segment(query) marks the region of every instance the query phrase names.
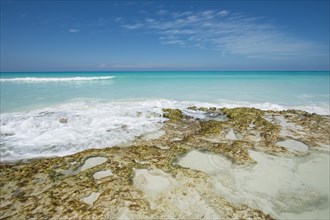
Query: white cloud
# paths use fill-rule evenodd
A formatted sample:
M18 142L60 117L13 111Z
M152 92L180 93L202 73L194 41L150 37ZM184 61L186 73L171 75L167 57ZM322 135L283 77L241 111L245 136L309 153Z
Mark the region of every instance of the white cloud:
M161 34L170 35L190 35L195 33L195 31L188 29L172 29L170 30L165 30L160 32Z
M128 25L122 25L122 27L123 27L130 30L138 29L144 26L144 24L140 23L136 23L138 24Z
M185 45L185 42L181 40L166 40L168 41L164 41L163 44L167 44L171 45L172 44Z
M161 16L166 14L169 12L166 10L159 10L158 12L157 10L157 15Z
M176 18L189 15L193 14L193 12L191 11L188 11L184 12L176 12L172 13L172 15L175 19Z
M213 19L214 17L214 11L210 10L206 10L208 11L204 11L200 12L200 15L205 19Z
M115 20L116 22L120 22L124 20L123 19L122 17L116 17Z
M220 51L223 56L240 55L251 58L258 58L262 57L270 59L289 58L295 58L303 55L308 56L322 53L322 46L314 42L296 36L288 31L262 19L254 17L249 17L239 13L231 13L227 10L218 11L210 10L205 11L191 12L192 11L167 13L166 19L157 17L155 18L145 18L144 22L133 24L125 24L123 27L130 30L139 29L158 35L162 44L171 44L175 45L209 49L213 50Z
M80 31L79 29L69 29L68 32L72 33L76 33Z
M229 15L230 12L226 10L223 10L219 12L218 15L222 16L226 16Z
M155 21L155 20L150 18L146 18L145 21L149 23L151 23Z

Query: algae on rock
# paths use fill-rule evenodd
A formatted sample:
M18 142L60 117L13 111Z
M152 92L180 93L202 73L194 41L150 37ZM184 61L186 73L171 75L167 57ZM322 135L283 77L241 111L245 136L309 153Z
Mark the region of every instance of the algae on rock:
M252 108L236 108L232 109L200 108L194 106L187 109L209 113L217 111L223 113L228 117L229 121L201 120L188 117L179 109L163 108L163 116L169 119L164 122L163 127L164 135L150 140L137 139L129 146L87 150L73 155L62 157L32 160L27 163L10 164L0 164L1 173L0 178L0 218L55 218L59 219L76 218L106 219L118 216L124 206L128 210L131 216L137 218L189 218L188 214L181 211L172 205L179 196L184 204L189 204L188 192L200 192L199 196L201 201L206 201L220 218L247 218L272 219L268 214L247 205L231 203L213 191L209 176L202 172L181 167L175 162L188 152L194 150L206 151L223 156L230 159L234 165L247 166L257 163L249 156L249 150L261 151L275 155L295 156L294 152L289 152L275 144L280 137L281 125L265 120L265 111ZM280 115L297 124L301 125L306 135L299 140L305 143L310 143L311 150L319 145L329 144L330 121L328 117L309 114L305 112L295 111L271 112L266 113L274 117ZM159 196L154 204L146 198L143 191L135 187L133 183L135 171L140 169L151 170L159 169L181 184ZM81 168L86 160L95 157L107 158L103 162L82 172L74 172ZM228 140L225 136L227 131L232 129L240 135L239 140ZM93 193L99 195L93 202L93 207L80 201ZM95 173L106 170L111 170L112 175L102 178L94 178ZM260 135L260 140L251 138L255 134ZM64 175L72 171L73 175ZM202 214L203 210L195 207ZM172 212L166 212L168 207Z
M201 121L200 124L201 128L200 133L204 135L212 135L219 134L222 130L223 126L222 125L223 123L219 121L213 120L210 120L206 121Z
M173 121L177 121L182 119L183 117L182 111L178 109L174 109L164 108L162 109L164 113L163 112L163 117L168 118Z

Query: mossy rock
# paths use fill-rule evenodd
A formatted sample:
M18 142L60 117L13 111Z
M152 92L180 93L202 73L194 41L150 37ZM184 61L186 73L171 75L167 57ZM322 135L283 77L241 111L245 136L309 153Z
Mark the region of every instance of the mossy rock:
M247 145L247 143L243 141L236 141L231 144L230 145L222 143L212 147L210 150L215 153L219 153L231 160L234 164L239 165L250 164L255 163L249 155L246 145Z
M264 112L261 110L256 109L252 108L236 108L230 109L226 108L222 108L221 111L232 121L233 121L236 126L244 130L252 123L258 125L265 123L264 121L267 121L261 116L264 116Z
M199 107L199 108L195 106L191 106L187 108L187 109L195 111L199 111L210 112L210 111L213 112L217 111L217 108L215 107L209 107L211 108L203 107Z
M280 111L280 113L286 115L284 114L289 114L302 115L305 116L312 115L314 114L315 115L317 114L313 113L311 114L305 111L299 110L290 109L286 110Z
M178 109L162 108L164 109L162 109L164 113L163 112L163 117L168 118L173 121L177 121L183 119L184 116L183 115L182 111Z
M204 111L205 112L209 110L209 109L205 107L201 107L197 109L200 111Z
M191 106L186 109L197 111L205 111L205 112L209 110L207 107L199 107L199 108L195 106Z
M186 109L197 111L199 109L195 106L191 106Z
M201 128L200 133L204 134L205 135L210 135L219 134L221 132L222 128L222 122L214 120L210 120L208 121L202 121L200 124Z
M232 108L234 109L223 108L221 109L223 113L227 115L230 119L235 119L245 117L250 117L248 118L254 117L254 118L258 117L262 117L264 114L265 113L261 110L253 108L247 108L243 107L241 108Z
M268 142L270 143L274 143L275 142L279 132L280 132L280 128L279 126L272 123L263 118L264 114L264 111L253 108L237 108L231 109L223 108L222 111L240 130L246 130L251 123L257 126L257 128L260 132L262 137Z

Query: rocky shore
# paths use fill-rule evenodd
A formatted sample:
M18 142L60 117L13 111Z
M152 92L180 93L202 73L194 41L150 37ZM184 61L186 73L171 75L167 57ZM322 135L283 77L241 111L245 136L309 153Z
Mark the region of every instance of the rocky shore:
M322 174L329 171L329 163L330 129L330 117L295 110L281 111L266 111L250 108L208 108L192 106L186 109L163 109L163 117L167 118L161 130L138 137L131 143L117 147L87 150L76 154L63 157L38 159L12 164L4 163L0 165L1 172L0 181L1 190L0 219L52 218L57 219L186 219L270 219L294 216L299 217L318 215L326 216L329 209L329 193L323 189L329 186L329 182L320 181L326 186L320 189L317 177L313 183L313 176L319 171L320 178L328 178ZM319 162L319 158L323 159L318 166L311 165ZM267 185L273 190L268 190Z

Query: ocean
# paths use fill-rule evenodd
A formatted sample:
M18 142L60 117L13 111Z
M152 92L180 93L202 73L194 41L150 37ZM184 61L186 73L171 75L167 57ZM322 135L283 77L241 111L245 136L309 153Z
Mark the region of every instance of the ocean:
M320 114L329 114L329 72L106 72L100 73L62 72L60 73L1 73L1 113L26 111L65 103L98 101L102 102L163 100L195 103L208 103L218 106L245 106L276 110L292 108Z
M324 115L329 115L329 72L249 72L59 72L29 73L1 73L0 81L1 85L1 161L53 156L63 156L91 148L104 148L127 143L144 134L159 130L164 119L162 115L162 108L177 108L184 109L189 106L222 107L253 107L265 110L274 110L297 109Z

